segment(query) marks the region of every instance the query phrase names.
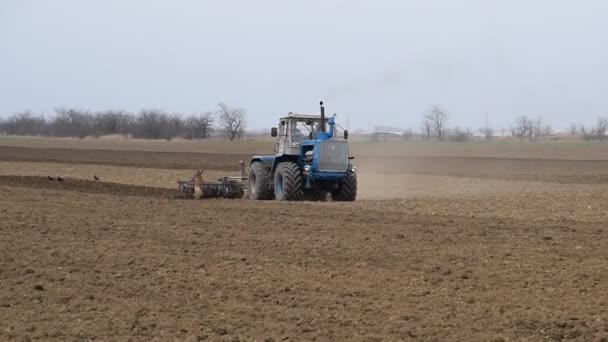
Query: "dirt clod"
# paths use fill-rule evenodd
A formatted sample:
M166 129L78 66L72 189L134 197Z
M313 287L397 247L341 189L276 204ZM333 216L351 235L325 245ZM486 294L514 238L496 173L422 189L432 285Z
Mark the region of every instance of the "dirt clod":
M228 330L224 328L218 328L214 329L214 332L219 335L226 335L228 334Z

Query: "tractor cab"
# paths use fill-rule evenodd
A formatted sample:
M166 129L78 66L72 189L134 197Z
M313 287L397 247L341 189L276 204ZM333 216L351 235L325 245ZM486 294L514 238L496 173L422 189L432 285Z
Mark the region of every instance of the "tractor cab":
M312 145L314 141L338 140L337 128L335 122L335 116L327 118L317 115L289 113L288 115L279 119L279 126L271 128L271 136L277 138L274 147L275 154L286 155L300 155L302 152L302 147ZM343 130L342 140L348 139L348 130ZM324 130L329 125L329 132Z

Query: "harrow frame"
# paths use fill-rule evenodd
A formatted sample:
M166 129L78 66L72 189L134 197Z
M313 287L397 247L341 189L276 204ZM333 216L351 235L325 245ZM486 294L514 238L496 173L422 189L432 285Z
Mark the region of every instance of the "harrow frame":
M188 180L177 180L178 192L175 196L176 199L193 199L216 198L226 198L230 199L243 198L247 189L248 181L245 171L244 162L240 160L241 170L241 176L225 176L220 178L215 181L207 181L202 178L203 170L197 170L192 178Z

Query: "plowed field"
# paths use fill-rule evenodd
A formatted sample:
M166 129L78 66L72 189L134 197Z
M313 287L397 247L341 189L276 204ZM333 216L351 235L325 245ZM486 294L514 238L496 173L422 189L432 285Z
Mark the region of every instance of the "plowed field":
M364 155L357 158L360 174L360 200L354 203L283 203L245 200L173 200L176 178L189 178L194 169L204 168L210 177L238 173L238 161L252 154L234 149L231 154L55 149L0 147L0 340L104 341L299 340L563 341L608 341L608 161L478 156L397 156L381 158ZM64 176L63 183L46 177Z

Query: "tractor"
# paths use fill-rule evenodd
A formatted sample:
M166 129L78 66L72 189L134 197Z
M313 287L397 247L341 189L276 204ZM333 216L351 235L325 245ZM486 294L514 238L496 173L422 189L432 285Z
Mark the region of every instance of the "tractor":
M330 194L332 201L355 201L357 193L357 181L356 168L351 161L355 158L349 155L348 131L335 123L336 115L326 118L324 104L320 101L320 114L304 114L290 113L279 119L279 125L271 129L271 136L277 138L274 148L274 155L259 155L251 157L247 179L248 196L252 200L263 200L298 201L302 200L325 201ZM341 129L343 133L339 138L337 126Z

